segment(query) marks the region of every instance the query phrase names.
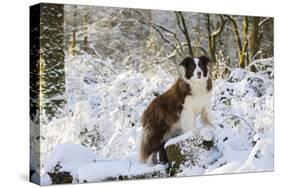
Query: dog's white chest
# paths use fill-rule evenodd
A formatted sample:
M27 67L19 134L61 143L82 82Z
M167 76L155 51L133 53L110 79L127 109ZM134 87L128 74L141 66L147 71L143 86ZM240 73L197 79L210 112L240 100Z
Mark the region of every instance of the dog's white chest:
M182 114L186 113L190 111L191 111L196 115L197 115L201 113L204 107L208 105L210 100L210 96L209 93L205 93L207 94L196 96L187 96L185 99L183 107Z
M195 120L198 115L201 114L204 108L208 108L210 104L210 93L206 93L206 94L191 96L193 95L189 96L186 97L184 102L183 107L178 123L179 128L181 128L184 132L194 129L195 125Z

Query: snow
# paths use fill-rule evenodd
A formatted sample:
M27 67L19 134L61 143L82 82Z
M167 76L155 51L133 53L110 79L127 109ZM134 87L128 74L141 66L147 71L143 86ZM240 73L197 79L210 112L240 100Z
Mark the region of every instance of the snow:
M135 160L116 160L114 161L104 161L82 166L80 167L78 173L79 179L82 183L84 181L82 180L93 181L101 181L106 179L107 178L117 178L120 176L128 176L128 177L146 174L155 172L160 171L165 171L165 166L160 164L153 166L148 166L144 164L140 164Z
M101 181L107 178L117 178L120 176L127 176L129 177L147 174L160 171L164 172L166 167L164 165L160 165L148 166L144 164L140 164L136 159L136 157L121 159L102 160L97 157L92 150L83 146L76 144L59 144L51 153L46 161L44 170L51 173L55 172L71 172L71 174L74 178L75 182L94 181ZM46 173L42 177L41 185L50 185L51 181L50 177Z
M195 176L204 174L205 170L204 168L196 166L192 166L194 167L188 167L183 169L182 172L178 173L177 175L178 177L185 176Z
M52 172L58 163L62 167L58 170L60 171L64 171L73 172L77 170L81 165L91 163L95 161L96 157L93 151L90 149L80 145L74 144L61 144L57 145L49 156L45 163L45 171L50 172Z
M186 133L171 139L166 142L164 148L169 147L167 146L173 145L183 140L186 140L190 138L194 135L193 132L190 131Z
M206 126L200 130L200 137L201 135L203 139L207 141L208 141L212 140L214 136L214 132L213 127L207 126Z
M137 159L139 143L142 131L140 119L142 113L152 99L156 96L167 90L176 79L176 75L171 74L165 66L155 65L152 70L144 72L131 69L124 69L112 66L111 60L94 58L86 54L74 56L66 56L66 95L67 105L63 110L64 116L42 124L40 134L41 138L41 184L46 185L51 184L50 177L46 174L53 171L58 163L62 167L58 170L71 172L77 182L103 181L107 178L138 175L151 172L165 170L165 165L150 166L138 163ZM214 140L215 148L205 153L205 150L199 158L199 162L195 165L186 164L181 166L181 171L175 176L181 176L243 172L265 171L273 170L274 152L273 147L273 72L268 73L270 62L274 60L271 58L257 63L265 62L268 70L255 73L251 72L247 69L233 69L228 79L219 79L214 81L212 104L212 109L214 117L214 127L202 127L198 121L196 126L200 128L200 135L206 140ZM164 147L194 136L190 131L183 135L168 141Z

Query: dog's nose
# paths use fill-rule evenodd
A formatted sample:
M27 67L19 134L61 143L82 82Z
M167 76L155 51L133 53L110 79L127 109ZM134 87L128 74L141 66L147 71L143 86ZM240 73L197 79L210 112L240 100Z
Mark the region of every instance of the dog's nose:
M201 72L197 72L198 79L199 78L200 78L202 74Z

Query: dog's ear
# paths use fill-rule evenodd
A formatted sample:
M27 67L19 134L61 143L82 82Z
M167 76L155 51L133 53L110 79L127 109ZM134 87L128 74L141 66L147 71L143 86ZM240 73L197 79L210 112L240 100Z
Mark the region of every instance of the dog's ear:
M187 64L193 61L193 58L192 58L188 56L184 59L183 60L179 65L184 66L182 67L186 67Z
M211 61L212 60L208 57L203 55L204 56L201 56L199 57L200 61L208 65Z
M191 73L190 69L191 70L190 66L191 68L192 66L192 62L194 62L194 59L193 58L188 56L189 57L184 58L182 62L179 64L178 68L180 75L181 76L185 78L186 76L188 79L192 76L193 72Z

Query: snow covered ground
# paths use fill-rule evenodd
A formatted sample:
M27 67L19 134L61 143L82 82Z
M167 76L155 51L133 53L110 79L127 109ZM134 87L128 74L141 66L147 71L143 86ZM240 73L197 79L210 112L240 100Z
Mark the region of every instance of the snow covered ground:
M74 57L66 56L66 95L67 105L62 113L66 115L62 118L55 119L41 126L41 153L41 184L48 185L52 183L48 173L56 170L70 172L73 177L73 183L99 181L118 176L135 176L159 171L165 175L165 165L148 166L137 163L137 156L140 136L142 131L140 119L142 113L152 99L166 90L176 80L176 75L172 74L163 66L157 65L149 72L138 72L133 69L125 69L112 66L110 60L100 60L88 55L81 55ZM274 148L273 138L274 134L273 121L273 58L253 62L259 70L256 74L246 69L233 69L228 79L221 79L214 81L213 106L212 108L215 120L215 126L211 134L215 142L214 150L209 151L196 165L189 164L181 166L181 172L175 176L183 176L242 172L265 171L273 170ZM209 130L203 129L200 134L207 136Z

